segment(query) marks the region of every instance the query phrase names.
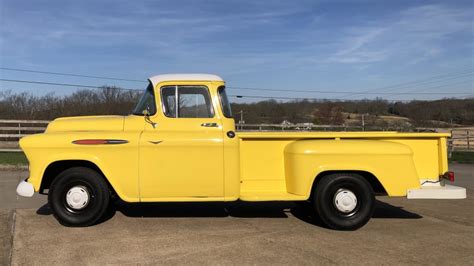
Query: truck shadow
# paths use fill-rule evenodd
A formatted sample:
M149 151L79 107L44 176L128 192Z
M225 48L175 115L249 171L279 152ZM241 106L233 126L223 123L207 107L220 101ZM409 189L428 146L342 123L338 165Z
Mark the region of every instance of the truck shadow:
M385 219L419 219L423 217L416 213L411 212L403 209L403 207L394 206L390 204L377 200L376 201L376 207L372 216L372 219L376 219L380 218ZM296 204L296 207L291 209L291 214L295 217L305 222L322 227L327 228L327 227L320 219L316 213L312 210L312 206L308 203L309 204Z
M115 216L116 212L121 212L124 216L131 217L162 218L179 217L225 217L248 218L287 218L291 215L305 222L323 227L325 227L318 217L313 212L309 203L279 202L234 202L224 203L218 202L214 203L210 202L190 203L134 203L116 202L115 204L111 204L111 208L103 218L97 223L102 223L110 219ZM377 200L376 203L376 208L372 218L397 219L418 219L423 217L415 213L405 210L401 207L396 206ZM46 204L37 210L37 214L42 215L51 215L51 208Z

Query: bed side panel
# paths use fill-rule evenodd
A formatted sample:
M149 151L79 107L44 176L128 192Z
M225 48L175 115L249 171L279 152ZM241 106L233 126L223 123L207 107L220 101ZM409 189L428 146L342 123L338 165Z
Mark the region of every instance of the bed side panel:
M286 191L284 161L284 148L290 143L295 140L290 139L241 139L240 148L240 162L241 184L241 191Z
M420 184L410 148L403 144L380 140L301 140L291 143L286 147L285 152L286 183L288 192L299 195L305 195L309 196L312 185L316 177L321 173L327 171L364 171L373 174L380 182L390 196L405 196L409 188L419 188Z
M413 151L413 159L420 180L430 180L434 181L439 180L439 176L443 174L447 171L447 152L445 148L446 143L445 142L446 138L408 138L398 139L386 139L389 141L406 145Z

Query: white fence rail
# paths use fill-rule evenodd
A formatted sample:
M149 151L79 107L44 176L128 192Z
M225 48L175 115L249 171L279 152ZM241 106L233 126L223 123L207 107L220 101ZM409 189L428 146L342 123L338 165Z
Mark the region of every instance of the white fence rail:
M238 123L235 128L239 131L408 131L410 128L398 127L381 127L371 126L349 125L316 125L308 123L294 124L242 124ZM431 132L435 130L431 128L416 128L417 133L421 131L426 132Z
M42 120L0 120L0 151L20 151L18 146L18 142L20 138L31 134L44 132L45 128L50 121Z
M449 143L450 151L470 151L474 150L474 129L451 129L450 132L452 136L449 140Z
M44 132L49 121L43 120L0 120L0 151L19 151L18 142L20 138L31 134ZM370 127L354 126L332 125L295 124L236 124L237 131L362 131L366 130L385 131L406 131L406 128L392 128ZM452 136L449 141L449 151L474 151L474 128L435 129L431 128L416 128L415 132L450 132Z

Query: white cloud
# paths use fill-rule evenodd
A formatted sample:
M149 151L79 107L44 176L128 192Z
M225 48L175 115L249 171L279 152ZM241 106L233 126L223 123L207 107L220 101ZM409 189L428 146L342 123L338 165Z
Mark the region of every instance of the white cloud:
M420 62L440 55L443 51L443 41L449 40L453 34L460 33L464 31L472 31L472 14L469 10L449 8L439 5L428 5L408 9L400 13L394 18L382 21L371 21L366 24L375 24L376 27L361 26L342 30L346 36L340 42L339 49L328 57L327 61L338 63L364 63L377 62L393 58L398 58L402 57L413 58L406 63L412 64L416 64Z
M345 63L363 63L374 62L382 60L386 57L387 53L383 51L377 51L366 49L368 45L375 41L378 36L383 33L387 29L380 28L376 28L372 29L370 28L361 30L359 29L344 40L345 42L344 46L341 49L327 59L332 62Z

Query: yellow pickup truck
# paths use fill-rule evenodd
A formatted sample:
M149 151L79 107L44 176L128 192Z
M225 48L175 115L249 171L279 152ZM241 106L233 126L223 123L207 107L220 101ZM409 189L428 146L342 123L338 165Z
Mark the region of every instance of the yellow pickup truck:
M308 202L327 226L340 230L354 230L366 224L373 213L376 195L415 198L459 199L467 196L464 188L447 185L445 181L454 179L454 174L448 171L447 142L449 134L431 133L364 132L236 132L223 80L216 75L202 74L170 74L151 77L147 88L132 114L127 116L91 116L58 118L51 122L44 133L21 138L20 145L29 160L29 177L17 186L17 195L31 197L35 192L47 194L51 209L61 224L68 226L92 226L105 213L111 197L117 197L126 202L267 201L295 201Z

